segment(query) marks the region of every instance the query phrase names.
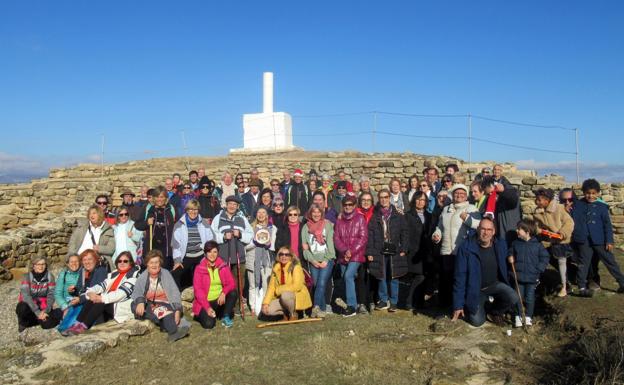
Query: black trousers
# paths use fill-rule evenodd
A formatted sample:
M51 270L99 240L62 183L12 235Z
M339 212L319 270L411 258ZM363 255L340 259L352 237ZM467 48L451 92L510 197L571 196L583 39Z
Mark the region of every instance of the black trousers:
M182 262L183 267L171 271L172 276L177 285L179 290L181 291L188 287L193 286L193 279L194 273L196 266L202 261L202 256L198 257L192 258L184 258Z
M439 304L444 307L452 306L452 297L454 278L454 267L455 255L441 255L439 261L440 261L439 274L439 286L438 290L439 300Z
M586 243L587 244L576 244L579 255L579 266L577 274L577 283L580 288L586 288L588 275L593 268L593 258L601 260L609 272L615 279L621 287L624 287L624 277L616 260L613 254L605 249L605 245L596 245L592 246ZM595 274L597 271L597 266L594 272Z
M114 304L95 303L91 301L87 301L83 306L82 309L77 318L77 321L84 323L90 329L98 320L100 324L101 323L114 318Z
M425 276L423 272L423 261L416 263L411 267L412 272L411 273L410 288L406 300L406 306L413 309L414 308L423 306L424 288Z
M44 329L50 329L56 327L59 323L63 316L61 309L54 309L50 311L46 320L42 321L37 318L37 316L25 302L19 302L16 307L16 313L18 320L18 325L22 327L31 327L39 325Z
M368 307L370 302L369 291L369 284L370 276L367 267L367 263L363 263L359 265L355 281L357 302L358 304L362 304Z
M205 329L211 329L215 327L217 319L221 319L225 315L229 315L232 313L237 300L237 291L231 291L226 295L224 305L219 305L216 300L209 302L212 309L214 309L216 316L215 318L208 316L208 315L205 309L202 309L199 314L194 316L194 320L200 323L201 326Z

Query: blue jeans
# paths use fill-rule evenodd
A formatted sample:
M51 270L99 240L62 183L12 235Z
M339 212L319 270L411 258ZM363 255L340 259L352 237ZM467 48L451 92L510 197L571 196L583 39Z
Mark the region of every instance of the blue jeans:
M486 317L485 304L490 295L495 299L490 313L501 315L511 308L516 306L519 300L517 294L514 289L502 282L498 282L488 287L481 289L480 296L480 302L478 307L474 313L465 310L465 321L474 326L479 327L485 323Z
M340 265L343 278L345 284L346 298L347 305L353 308L357 308L357 301L355 285L355 278L357 274L358 269L361 263L357 262L350 262L346 265Z
M391 265L391 258L387 257L384 257L385 263L385 275L386 275L384 279L378 279L378 293L379 301L385 303L388 301L388 297L390 297L390 303L397 306L399 294L399 279L392 279L390 275L392 270ZM390 289L390 293L388 293L388 288Z
M518 283L518 288L522 297L518 303L517 314L518 316L522 316L522 300L524 300L525 306L525 317L532 317L534 312L535 300L535 290L537 285L533 283Z
M326 300L325 296L326 288L328 281L332 274L334 264L334 260L329 260L326 267L321 269L317 268L310 264L310 272L314 282L314 305L319 307L322 311L325 311L326 305Z

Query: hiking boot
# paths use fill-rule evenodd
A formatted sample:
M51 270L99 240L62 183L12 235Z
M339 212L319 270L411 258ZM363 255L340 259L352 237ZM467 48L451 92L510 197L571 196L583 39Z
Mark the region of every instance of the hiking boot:
M346 310L348 307L347 303L345 302L344 301L342 298L338 297L335 301L335 304L341 308Z
M231 318L228 316L224 316L222 320L221 321L222 326L223 326L226 328L230 328L233 326L233 322Z
M183 338L187 336L190 328L189 326L182 326L178 328L178 330L174 333L173 333L168 336L168 341L170 342L174 342Z
M522 321L520 316L515 316L514 321L514 326L515 328L519 328L523 326Z
M534 325L532 323L532 318L530 317L525 317L525 324L526 326L530 326Z
M368 314L368 311L365 305L363 304L359 304L357 310L358 314Z
M385 310L389 308L390 306L388 302L384 301L378 301L375 305L375 310Z
M593 291L585 288L580 288L579 291L578 295L581 297L587 298L591 298L593 295Z
M499 314L487 314L486 318L489 322L501 327L506 325L507 323L503 315Z
M352 307L348 306L345 310L343 314L343 317L351 317L356 315L357 314L356 310Z
M393 313L397 311L398 309L396 304L391 304L388 309L388 313L389 312Z

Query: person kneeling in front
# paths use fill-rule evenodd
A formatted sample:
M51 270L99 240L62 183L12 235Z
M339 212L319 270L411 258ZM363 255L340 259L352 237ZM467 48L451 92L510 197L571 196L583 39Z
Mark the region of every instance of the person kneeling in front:
M205 258L202 258L194 272L193 284L194 294L193 309L194 319L200 323L203 328L207 329L211 329L215 327L217 318L222 318L221 324L228 329L234 325L230 315L233 311L237 298L236 283L227 263L225 263L218 253L218 244L214 241L207 241L204 246L204 254Z
M491 296L494 300L487 317L490 322L501 326L505 324L504 314L509 309L516 306L519 300L517 294L509 285L506 260L507 248L505 241L495 238L495 223L488 217L482 219L478 227L477 234L471 235L460 247L456 256L453 293L453 322L462 317L470 324L477 327L482 325L486 319L486 303Z
M292 250L289 247L285 246L279 249L277 255L277 261L274 265L265 297L263 301L262 310L263 315L270 317L279 316L283 316L284 320L296 320L298 316L297 312L305 310L311 307L312 303L309 292L305 284L304 272L298 259L294 258Z

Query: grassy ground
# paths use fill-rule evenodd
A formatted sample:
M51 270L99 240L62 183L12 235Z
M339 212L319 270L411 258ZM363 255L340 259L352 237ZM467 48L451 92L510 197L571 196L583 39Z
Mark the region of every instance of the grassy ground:
M546 296L538 313L536 325L528 333L514 328L511 336L506 336L507 329L488 324L480 329L469 327L466 323L437 318L435 313L415 316L405 311L394 314L383 312L345 319L337 316L329 317L323 322L260 329L254 328L258 321L237 319L232 329L216 328L207 332L194 322L190 337L173 344L167 343L165 333L154 332L147 336L133 338L118 347L104 351L81 366L55 369L42 375L42 379L54 384L279 384L306 383L329 384L527 384L556 382L558 374L552 372L563 372L567 351L577 338L584 333L616 324L624 318L624 296L613 293L617 286L602 265L603 289L592 299L570 296L562 299L549 295L557 289L544 284Z

